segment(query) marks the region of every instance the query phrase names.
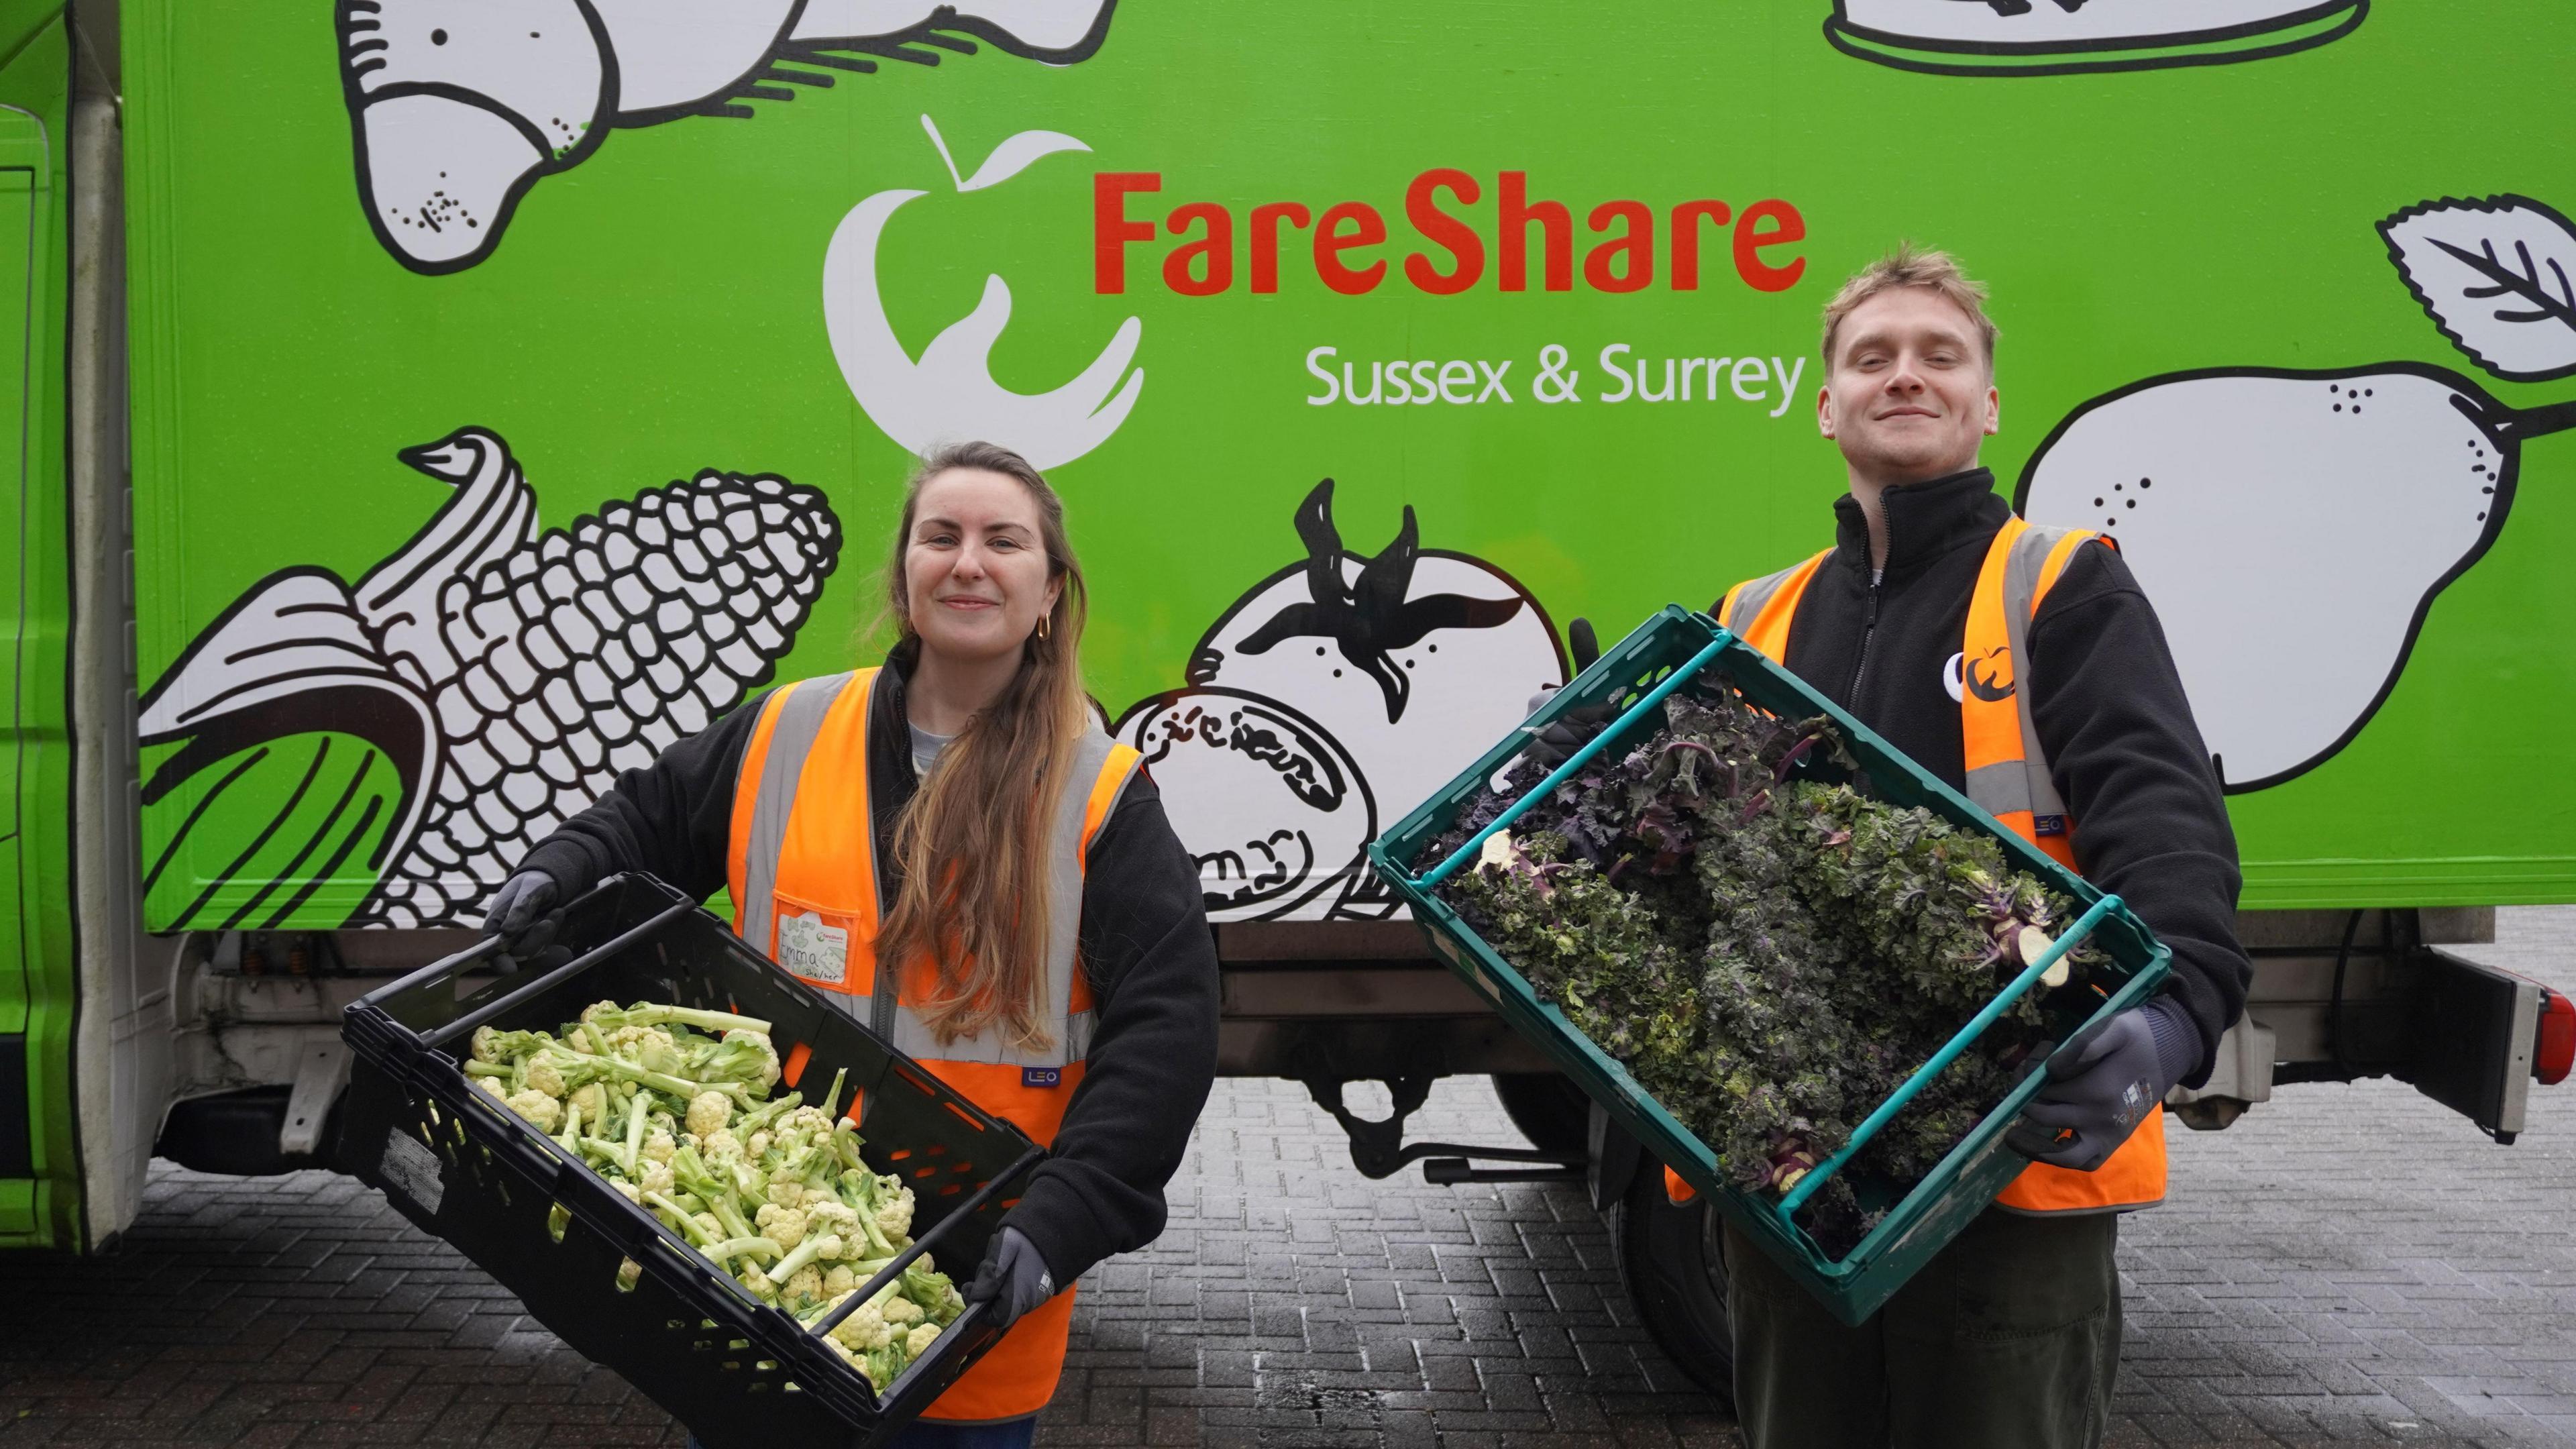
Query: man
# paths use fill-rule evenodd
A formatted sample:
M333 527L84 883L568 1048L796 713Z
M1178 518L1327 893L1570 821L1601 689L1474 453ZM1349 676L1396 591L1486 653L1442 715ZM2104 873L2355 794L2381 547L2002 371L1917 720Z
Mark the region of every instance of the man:
M1825 310L1819 430L1842 451L1851 491L1836 502L1835 546L1793 568L1731 588L1716 608L1722 621L2031 841L2128 903L2174 952L2174 973L2164 994L2061 1047L2046 1063L2051 1080L2010 1138L2035 1164L1867 1324L1845 1328L1731 1227L1726 1235L1739 1413L1753 1449L1832 1445L2070 1446L2101 1441L2116 1373L2122 1312L2114 1257L2118 1213L2158 1202L2165 1192L2161 1100L2174 1085L2206 1081L2219 1037L2241 1011L2251 967L2232 932L2240 875L2221 792L2152 609L2108 538L2023 524L1977 457L2001 421L1984 293L1946 254L1904 246L1851 278Z

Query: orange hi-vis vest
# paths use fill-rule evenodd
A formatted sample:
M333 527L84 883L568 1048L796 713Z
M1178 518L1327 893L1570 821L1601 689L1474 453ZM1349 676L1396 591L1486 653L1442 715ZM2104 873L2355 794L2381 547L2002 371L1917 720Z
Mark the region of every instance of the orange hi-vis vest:
M2040 604L2082 543L2104 537L2091 531L2036 527L2017 517L2006 520L1987 552L1970 601L1961 658L1966 795L1996 820L2072 870L2074 829L2034 727L2029 693L2016 685L2030 676L2028 632ZM2150 1113L2100 1169L2089 1173L2033 1162L1996 1198L1998 1206L2027 1213L2088 1213L2150 1207L2166 1196L2166 1157L2162 1110ZM1735 586L1720 603L1719 623L1784 667L1795 609L1816 572L1833 551L1828 549L1789 569Z
M1077 946L1087 849L1121 796L1141 757L1094 728L1083 736L1057 802L1053 826L1046 1020L1052 1044L1031 1050L1008 1045L995 1030L942 1045L910 1005L936 994L938 966L926 956L903 965L898 990L880 993L874 946L883 914L868 787L868 723L877 669L780 686L767 697L741 764L731 819L728 878L738 934L982 1108L1012 1123L1041 1145L1051 1144L1085 1069L1095 1010ZM1043 1409L1055 1390L1066 1351L1074 1291L1070 1282L1056 1297L1031 1312L930 1407L925 1416L960 1423L1022 1418ZM952 1275L973 1272L973 1264L946 1264Z

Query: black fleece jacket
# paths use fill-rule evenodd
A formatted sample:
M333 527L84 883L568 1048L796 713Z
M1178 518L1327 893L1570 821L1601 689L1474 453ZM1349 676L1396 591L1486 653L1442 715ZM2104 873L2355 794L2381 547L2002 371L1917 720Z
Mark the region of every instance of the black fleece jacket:
M1051 1150L1006 1218L1038 1247L1057 1282L1068 1284L1103 1258L1151 1243L1167 1222L1163 1188L1177 1168L1215 1075L1219 992L1217 963L1196 869L1167 821L1156 787L1140 770L1090 846L1078 941L1096 1001L1097 1020L1082 1082L1075 1090ZM696 898L725 887L734 784L761 705L755 698L697 736L677 742L649 766L624 772L610 792L532 849L519 869L543 870L567 897L620 870L646 870ZM882 899L891 899L899 886L892 840L895 818L917 789L904 700L910 659L897 655L880 679L869 716L869 787Z
M2079 873L2104 890L2117 893L2173 952L2169 991L2199 1032L2199 1050L2183 1085L2206 1082L2220 1035L2242 1012L2252 968L2233 931L2241 874L2222 794L2153 609L2114 548L2088 544L2077 551L2037 611L2029 636L2033 721L2071 815ZM1961 648L1970 596L1991 540L2012 512L1981 468L1883 493L1889 551L1882 577L1873 585L1866 517L1855 497L1838 499L1836 548L1811 581L1794 614L1787 667L1954 788L1965 788L1961 705L1946 684Z

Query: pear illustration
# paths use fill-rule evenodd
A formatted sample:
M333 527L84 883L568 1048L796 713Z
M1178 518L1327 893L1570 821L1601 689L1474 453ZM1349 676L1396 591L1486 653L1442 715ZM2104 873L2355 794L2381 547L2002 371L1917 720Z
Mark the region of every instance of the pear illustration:
M2231 793L2262 789L2313 768L2352 739L2393 687L2436 596L2486 552L2507 519L2527 439L2576 427L2576 400L2526 410L2504 406L2464 376L2422 363L2399 362L2338 370L2216 369L2149 378L2081 405L2057 427L2024 470L2016 500L2034 522L2099 529L2112 538L2155 606L2202 732Z
M2526 440L2576 427L2576 400L2516 409L2467 378L2428 363L2394 362L2332 371L2224 367L2146 378L2082 404L2057 426L2023 471L2015 502L2033 522L2096 528L2112 537L2155 605L2205 740L2231 793L2264 789L2316 767L2356 736L2394 686L2437 595L2486 553L2509 515ZM2375 225L2407 290L2454 347L2497 376L2527 382L2576 374L2576 223L2532 197L2508 194L2475 199L2438 198L2401 208Z

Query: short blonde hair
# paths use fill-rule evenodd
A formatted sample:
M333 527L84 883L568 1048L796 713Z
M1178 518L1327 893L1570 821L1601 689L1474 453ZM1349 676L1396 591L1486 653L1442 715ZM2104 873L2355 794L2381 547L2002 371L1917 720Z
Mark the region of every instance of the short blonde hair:
M1823 309L1822 355L1829 369L1833 365L1836 336L1844 318L1872 296L1899 287L1923 287L1953 304L1975 324L1991 373L1998 329L1983 310L1988 288L1968 277L1953 257L1942 250L1920 248L1910 241L1901 241L1893 251L1854 274Z

